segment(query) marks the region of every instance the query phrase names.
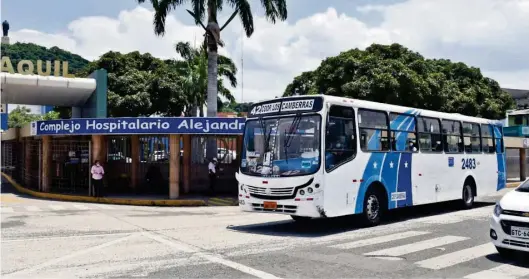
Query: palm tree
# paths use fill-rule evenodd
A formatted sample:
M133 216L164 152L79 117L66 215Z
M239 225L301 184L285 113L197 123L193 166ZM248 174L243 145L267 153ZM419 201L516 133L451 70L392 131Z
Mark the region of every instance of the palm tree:
M202 108L206 102L207 96L207 86L208 80L207 67L208 61L206 48L203 46L196 48L191 47L190 43L178 42L175 47L176 51L183 59L175 62L177 70L181 78L181 83L189 102L190 106L186 112L186 116L195 116L198 107ZM230 58L220 55L218 58L218 75L217 82L219 95L231 102L236 101L229 89L224 86L222 78L224 77L228 79L232 87L237 87L237 78L236 80L237 69L234 63ZM203 116L203 110L200 108L200 116Z
M153 23L155 34L164 36L165 32L165 21L167 16L171 11L186 3L191 2L192 11L187 10L194 18L196 24L200 24L204 29L206 33L204 45L207 46L208 54L207 75L208 73L207 92L207 117L217 117L218 74L219 70L217 61L218 59L218 45L223 46L223 43L220 37L220 33L238 13L247 37L250 37L254 31L253 15L248 0L150 0L155 12ZM267 19L274 23L279 19L283 21L287 18L286 0L261 0ZM217 19L217 12L222 10L225 3L236 9L224 25L220 28ZM207 158L213 158L217 156L216 140L210 140L207 146ZM201 22L206 15L207 11L207 27ZM141 5L146 0L135 0Z
M223 46L223 43L220 37L220 33L238 13L247 37L250 37L254 31L254 26L252 12L248 0L191 0L192 7L192 11L187 10L194 18L196 24L200 24L206 30L206 37L205 44L208 50L208 60L207 71L208 75L207 90L207 116L214 118L217 114L218 70L218 45ZM172 10L190 1L185 0L150 0L155 11L154 21L153 22L155 34L164 36L165 32L165 21L167 16ZM283 21L287 18L286 0L260 0L261 3L264 8L267 19L274 23L279 19ZM236 9L226 23L220 29L217 19L217 12L221 11L225 3ZM207 27L202 22L207 12ZM141 5L146 0L137 0Z

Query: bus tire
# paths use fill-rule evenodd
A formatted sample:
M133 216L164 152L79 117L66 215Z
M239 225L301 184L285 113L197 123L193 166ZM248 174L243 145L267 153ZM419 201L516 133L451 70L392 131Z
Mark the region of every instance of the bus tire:
M380 224L385 210L385 203L386 205L384 193L376 187L370 187L366 194L364 198L363 209L363 219L367 226L376 226Z
M464 209L470 209L472 208L474 204L474 200L475 194L472 185L468 182L470 181L466 181L463 188L462 193L462 205Z

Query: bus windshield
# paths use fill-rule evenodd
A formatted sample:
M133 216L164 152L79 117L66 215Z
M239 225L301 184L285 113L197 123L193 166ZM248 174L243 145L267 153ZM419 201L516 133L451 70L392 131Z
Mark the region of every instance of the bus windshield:
M241 157L241 172L249 175L271 177L279 177L305 175L315 173L320 167L320 161L321 116L316 114L311 115L303 115L284 117L249 120L245 126L245 134Z

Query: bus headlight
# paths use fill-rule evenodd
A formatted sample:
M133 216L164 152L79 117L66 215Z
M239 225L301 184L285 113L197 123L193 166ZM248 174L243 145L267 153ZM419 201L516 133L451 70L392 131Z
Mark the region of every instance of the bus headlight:
M313 193L313 189L310 187L307 189L308 193Z
M244 184L240 184L240 190L243 191L245 192L243 193L247 193L246 189Z
M305 193L305 191L304 190L300 190L300 193L299 191L300 195L304 195Z

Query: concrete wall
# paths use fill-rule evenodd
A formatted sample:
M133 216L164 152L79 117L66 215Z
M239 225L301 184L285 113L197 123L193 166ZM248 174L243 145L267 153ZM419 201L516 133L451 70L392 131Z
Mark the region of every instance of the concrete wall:
M1 133L0 138L2 141L11 140L16 140L18 136L19 130L19 128L11 128Z
M25 125L21 128L20 129L20 136L21 138L25 137L29 137L33 136L31 134L31 124L29 123Z

